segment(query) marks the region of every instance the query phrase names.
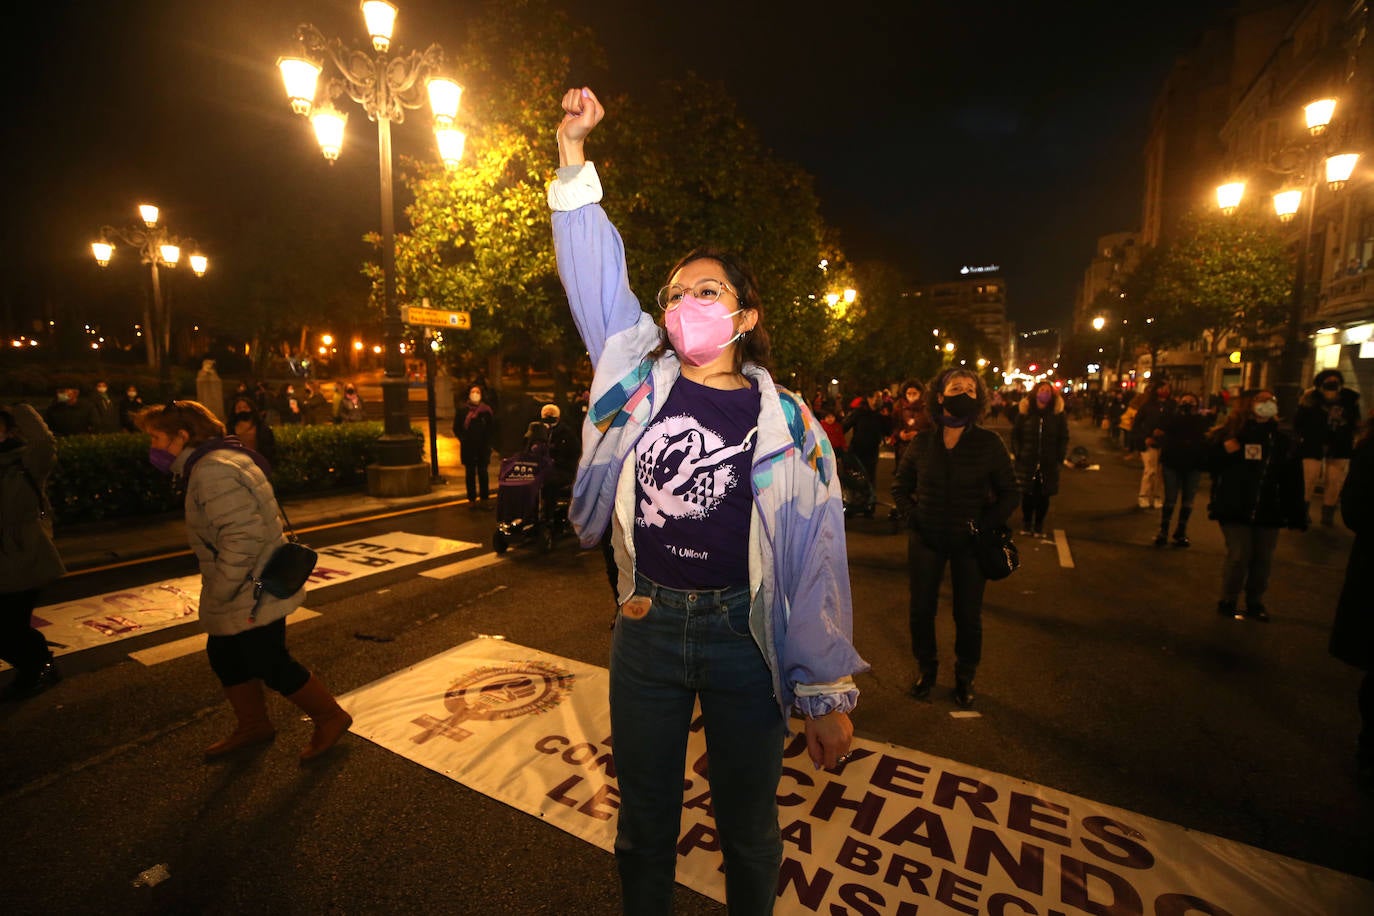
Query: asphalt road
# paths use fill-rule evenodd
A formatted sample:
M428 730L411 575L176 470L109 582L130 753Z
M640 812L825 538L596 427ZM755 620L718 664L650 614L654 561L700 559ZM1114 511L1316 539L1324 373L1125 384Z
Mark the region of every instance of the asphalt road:
M864 695L854 723L861 736L904 745L1363 877L1374 878L1374 799L1354 784L1355 693L1360 675L1326 655L1326 639L1351 540L1342 528L1283 535L1265 625L1219 618L1214 612L1222 551L1219 532L1198 513L1191 550L1153 549L1154 516L1134 509L1135 470L1104 450L1093 431L1075 429L1102 469L1066 473L1048 523L1064 532L1072 567L1053 542L1022 542L1023 569L988 588L984 611L985 653L978 680L980 718L955 719L947 684L926 704L904 694L914 674L906 628L905 535L894 536L885 518L850 520L849 537L857 645L874 670L858 679ZM599 914L617 911L617 884L612 857L582 841L351 735L322 765L303 771L294 759L309 730L284 700L270 701L280 732L272 749L224 764L205 766L199 752L232 726L204 657L197 654L149 667L128 660L128 644L64 658L68 679L41 698L0 708L0 802L7 839L0 894L6 913L370 913L374 912ZM551 555L515 549L499 564L444 581L420 577L416 566L329 589L307 603L323 615L290 627L289 643L340 694L485 633L598 666L606 664L611 607L600 556L565 539ZM395 529L489 543L491 514L449 508L332 529L317 546ZM63 593L93 593L193 572L186 558L76 578L60 586ZM679 913L718 913L724 907L680 887ZM171 876L154 887L131 886L138 873L164 862ZM953 643L947 612L938 621L946 656ZM186 635L182 629L142 638L152 643Z

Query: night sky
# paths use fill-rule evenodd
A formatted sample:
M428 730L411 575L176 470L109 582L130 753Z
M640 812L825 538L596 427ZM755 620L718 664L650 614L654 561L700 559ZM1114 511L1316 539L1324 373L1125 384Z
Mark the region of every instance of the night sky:
M814 174L823 209L852 258L892 259L923 281L951 279L962 264L1000 264L1011 290L1010 316L1023 328L1068 322L1075 289L1099 235L1139 227L1142 182L1141 156L1149 110L1173 59L1226 4L1212 0L1142 4L955 2L735 2L647 3L642 0L559 0L575 19L592 27L607 50L608 70L576 75L607 95L690 70L725 82L772 149ZM312 210L363 258L362 232L377 227L375 139L360 109L352 105L349 142L338 165L326 166L304 121L289 113L273 63L290 45L295 23L312 20L326 35L364 42L357 3L331 0L239 0L215 5L133 0L122 4L49 2L4 66L20 97L4 151L11 175L0 253L8 280L2 298L11 314L27 312L37 298L60 296L90 279L89 243L102 223L129 223L139 199L155 198L175 231L196 236L221 270L232 270L236 238L274 220L283 207ZM402 0L396 42L407 48L456 43L471 3ZM395 132L397 152L420 154L431 140L422 111Z

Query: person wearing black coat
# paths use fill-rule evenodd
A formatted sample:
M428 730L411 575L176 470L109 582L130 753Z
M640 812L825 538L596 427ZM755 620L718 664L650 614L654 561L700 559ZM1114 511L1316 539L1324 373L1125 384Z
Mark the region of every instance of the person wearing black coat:
M1369 571L1374 565L1374 434L1374 415L1366 423L1366 432L1354 450L1340 503L1342 520L1355 534L1329 643L1329 651L1335 657L1364 671L1358 696L1361 725L1357 746L1357 766L1361 779L1374 786L1374 589L1370 587Z
M486 508L489 494L489 469L496 422L495 414L491 406L484 402L482 386L474 385L470 387L466 404L456 406L453 431L460 443L460 458L465 470L467 496L470 508Z
M921 673L908 693L916 699L927 700L936 681L939 660L934 623L945 566L950 568L955 626L955 700L966 709L974 703L974 677L982 654L981 608L985 581L974 550L975 532L1004 526L1021 499L1011 459L1001 437L977 424L988 403L988 393L976 373L956 367L941 372L926 391L927 411L937 426L916 436L903 454L892 489L895 505L909 523L910 623L912 650Z
M1160 461L1164 482L1164 494L1159 531L1154 541L1156 547L1167 546L1170 522L1176 504L1178 508L1177 524L1172 535L1175 546L1186 549L1191 543L1187 535L1187 528L1202 473L1207 467L1209 450L1208 439L1211 417L1201 413L1197 395L1186 393L1179 397L1175 412L1163 421L1160 451Z
M1298 451L1303 467L1306 500L1310 502L1319 483L1323 490L1321 520L1322 526L1333 527L1335 513L1352 454L1355 433L1361 418L1359 393L1344 387L1343 375L1336 369L1325 369L1315 376L1312 389L1304 393L1294 417L1294 430L1298 438Z
M1022 518L1022 534L1043 537L1045 520L1051 497L1057 494L1061 467L1069 448L1069 431L1063 398L1049 382L1040 382L1029 395L1021 400L1011 434L1011 446L1017 483L1021 490Z
M1245 617L1267 623L1270 617L1263 603L1279 533L1283 527L1305 531L1308 525L1307 504L1303 497L1302 472L1291 437L1278 427L1276 402L1272 392L1260 388L1234 409L1226 425L1213 436L1208 456L1212 482L1209 516L1220 524L1227 548L1223 571L1222 594L1217 607L1220 615L1239 618L1238 600L1243 588L1246 596Z
M844 430L851 433L850 447L851 455L861 463L871 485L876 484L878 459L882 441L889 433L891 421L880 413L883 391L877 390L866 399L856 398L851 410L843 419L842 424Z

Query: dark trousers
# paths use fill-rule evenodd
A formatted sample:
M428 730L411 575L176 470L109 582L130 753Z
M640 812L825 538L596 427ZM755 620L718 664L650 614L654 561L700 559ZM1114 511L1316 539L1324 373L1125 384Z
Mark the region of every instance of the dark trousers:
M477 456L470 462L464 462L466 485L466 496L470 502L477 499L486 500L489 495L489 475L490 453L488 450L485 455Z
M1266 592L1279 533L1279 528L1222 522L1221 526L1227 550L1223 572L1222 600L1233 603L1237 601L1243 588L1248 606L1261 605Z
M1031 530L1038 533L1043 531L1044 521L1048 511L1050 501L1050 497L1043 492L1043 487L1039 484L1031 484L1027 489L1022 499L1023 528Z
M32 615L39 596L39 589L30 589L25 591L0 593L0 658L15 668L19 674L34 673L51 659L51 654L41 633L31 625Z
M880 443L873 443L872 445L864 444L856 446L851 444L850 454L861 464L870 484L876 487L877 475L877 466L879 455Z
M956 675L971 677L981 659L981 605L986 581L979 568L970 543L955 544L939 549L926 545L918 532L912 532L909 541L910 597L910 628L913 654L922 670L934 669L938 663L935 620L945 567L949 566L953 596L953 612L956 634L955 643Z
M301 689L310 678L310 672L291 656L285 645L285 618L235 634L226 636L209 636L207 643L207 654L212 669L225 687L230 687L259 678L270 688L284 695L292 694Z
M1188 521L1192 511L1192 507L1201 477L1201 471L1194 469L1178 469L1164 465L1162 469L1164 484L1164 493L1160 532L1166 535L1176 502L1179 507L1178 523L1174 536L1182 536L1186 535Z

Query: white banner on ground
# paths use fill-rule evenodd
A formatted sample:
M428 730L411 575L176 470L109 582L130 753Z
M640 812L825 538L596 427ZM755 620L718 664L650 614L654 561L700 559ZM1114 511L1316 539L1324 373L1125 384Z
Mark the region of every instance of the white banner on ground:
M789 741L778 795L785 846L779 914L935 914L1158 916L1374 912L1374 883L1023 781L894 745L856 739L854 759L838 773L814 771L806 755L804 737ZM618 794L611 752L607 670L493 639L479 638L339 698L355 719L352 730L377 744L609 851L613 848ZM679 882L717 900L724 900L719 849L709 805L704 736L695 730L689 744L678 865Z
M197 618L201 577L194 575L37 608L33 622L58 654L67 654L192 621ZM319 560L307 586L312 591L420 562L445 557L481 546L470 542L399 532L395 532L318 548Z

